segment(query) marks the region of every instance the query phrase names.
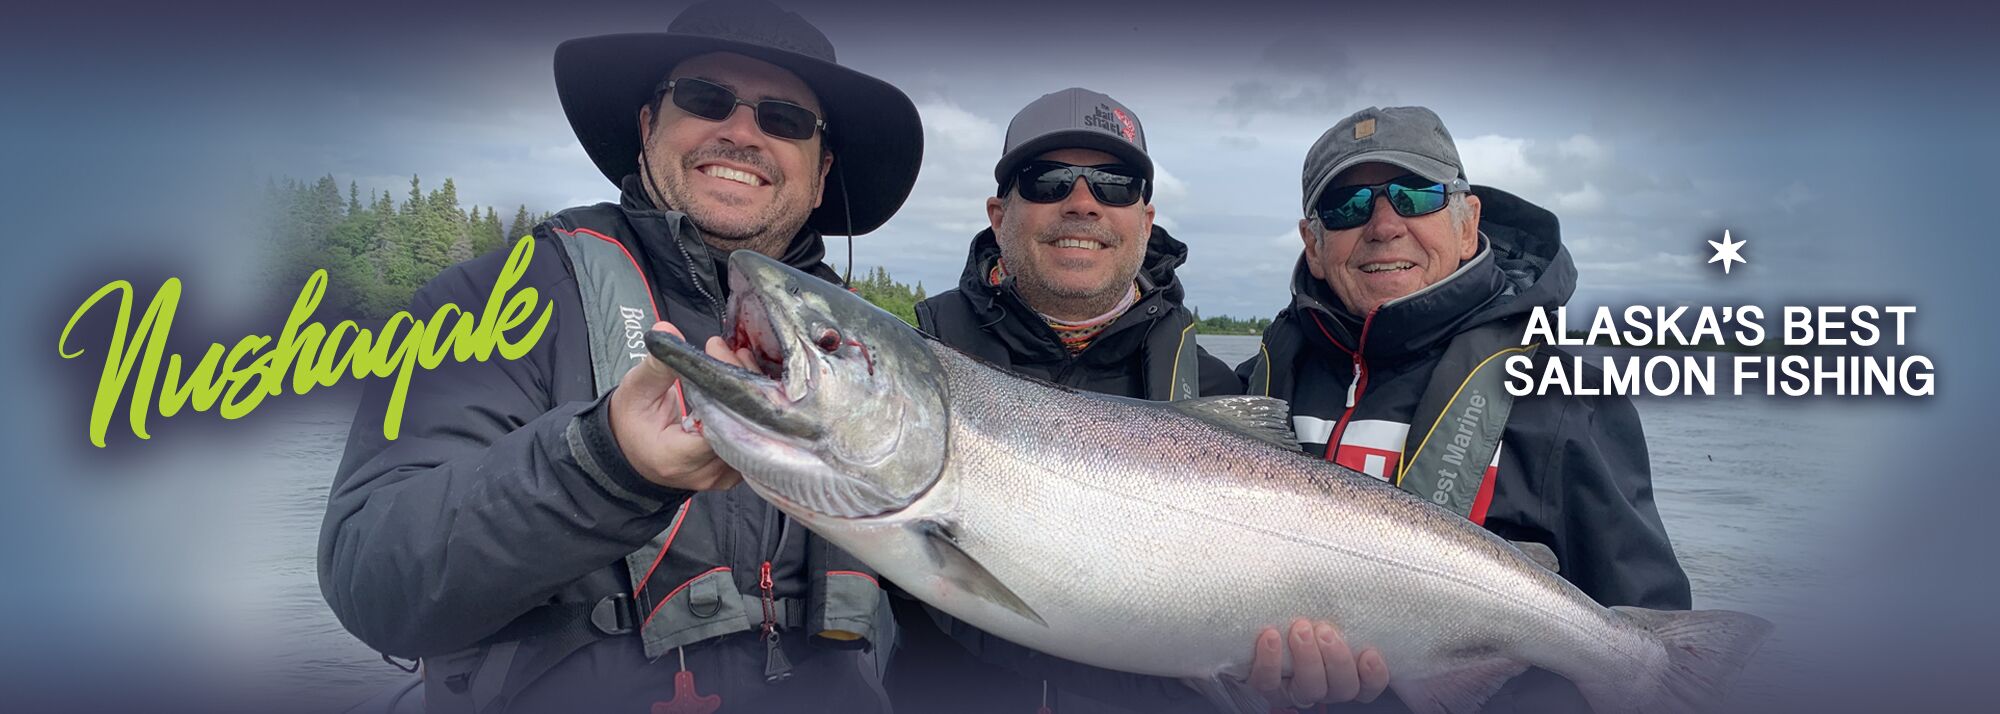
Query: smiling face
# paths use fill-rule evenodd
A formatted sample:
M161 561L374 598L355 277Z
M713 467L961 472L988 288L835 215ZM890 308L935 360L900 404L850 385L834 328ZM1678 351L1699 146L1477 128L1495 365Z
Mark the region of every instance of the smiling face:
M711 245L723 250L750 249L771 256L780 255L820 202L822 186L833 157L823 150L824 133L802 141L766 135L756 124L754 108L739 105L727 119L719 122L691 115L663 97L656 117L653 105L641 109L642 171L656 202L689 215ZM792 102L825 116L815 94L794 74L766 62L731 53L712 53L687 59L673 69L667 78L698 77L729 89L746 102L774 99Z
M1016 187L1007 197L987 199L989 218L1008 272L1014 277L1018 294L1036 311L1062 320L1083 320L1101 315L1116 306L1137 276L1152 228L1154 208L1144 200L1122 208L1100 204L1081 177L1063 200L1043 205L1021 198ZM1049 151L1035 158L1041 160L1088 166L1120 163L1118 159L1102 151L1072 148Z
M1326 282L1350 312L1364 317L1388 301L1407 296L1448 277L1477 252L1479 198L1464 193L1451 199L1465 202L1466 209L1449 208L1418 217L1403 217L1392 210L1386 197L1377 197L1368 223L1351 229L1321 231L1312 219L1301 220L1299 228L1305 247L1306 264L1313 276ZM1383 163L1366 163L1345 170L1328 187L1349 187L1384 183L1410 173L1406 169Z

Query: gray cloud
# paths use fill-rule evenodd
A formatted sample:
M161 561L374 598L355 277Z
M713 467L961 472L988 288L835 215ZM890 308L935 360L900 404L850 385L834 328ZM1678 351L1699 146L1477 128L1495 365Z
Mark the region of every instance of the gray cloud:
M1258 148L1260 144L1259 139L1253 135L1223 135L1217 137L1217 141L1222 147L1235 150L1246 150Z
M1109 35L1070 27L1021 41L1024 19L1000 22L1007 31L902 33L923 23L809 11L842 46L842 59L901 86L918 101L927 126L925 164L909 202L887 227L854 243L856 261L935 288L955 282L969 238L986 224L983 209L1006 117L1038 94L1074 84L1110 92L1142 113L1164 174L1157 202L1165 225L1190 245L1189 299L1211 313L1267 314L1281 307L1294 258L1298 166L1306 147L1332 122L1365 104L1425 103L1454 128L1474 181L1503 188L1557 211L1583 272L1581 292L1592 295L1652 290L1735 290L1755 279L1770 288L1799 280L1860 280L1826 246L1870 244L1884 234L1823 197L1864 191L1852 178L1883 162L1854 136L1908 138L1886 112L1847 105L1859 85L1909 97L1915 72L1884 90L1882 70L1837 75L1811 67L1827 53L1761 54L1751 45L1693 53L1699 33L1608 28L1605 32L1532 35L1538 42L1502 42L1484 28L1441 27L1435 53L1412 53L1399 25L1375 17L1345 18L1338 40L1290 29L1327 18L1274 12L1206 22L1176 14ZM141 84L215 114L195 140L164 132L160 140L212 146L215 161L246 160L258 175L334 176L401 197L411 172L430 184L454 176L466 204L554 209L616 198L569 134L548 75L548 52L564 36L621 29L619 15L604 14L512 35L456 36L444 43L325 43L288 56L258 50L230 59L223 47ZM1733 283L1708 282L1695 255L1725 227L1751 238L1757 261ZM1102 61L1079 62L1073 53L1047 51L1087 40L1107 50ZM1231 36L1273 38L1260 44L1199 42L1227 29Z
M1357 97L1362 94L1362 76L1345 50L1320 38L1300 35L1274 41L1266 45L1251 70L1258 78L1231 82L1226 94L1215 101L1216 111L1235 119L1240 128L1258 116L1268 114L1291 115L1319 115L1354 111Z

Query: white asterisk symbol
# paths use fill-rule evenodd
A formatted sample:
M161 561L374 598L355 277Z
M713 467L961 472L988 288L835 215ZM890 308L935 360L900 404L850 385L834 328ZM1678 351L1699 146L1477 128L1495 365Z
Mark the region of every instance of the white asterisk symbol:
M1747 240L1741 241L1732 241L1729 230L1725 230L1722 241L1706 241L1717 251L1708 263L1722 262L1725 275L1729 274L1732 262L1747 264L1747 260L1740 255L1740 249L1747 244Z

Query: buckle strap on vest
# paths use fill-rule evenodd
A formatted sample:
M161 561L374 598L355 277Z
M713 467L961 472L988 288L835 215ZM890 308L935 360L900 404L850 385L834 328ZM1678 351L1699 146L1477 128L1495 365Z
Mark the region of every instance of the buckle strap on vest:
M571 633L565 640L581 638L585 640L627 634L636 630L638 621L631 597L623 592L601 598L594 603L559 603L541 606L529 611L494 634L480 641L478 646L487 646L556 634Z
M630 595L621 593L605 597L589 607L579 603L564 603L541 606L517 619L495 634L482 640L479 646L489 646L555 634L562 634L567 631L593 639L623 635L637 631L639 620ZM801 598L777 598L773 604L773 622L780 629L796 629L805 627L808 619L809 602ZM763 602L758 594L739 594L744 606L746 630L761 627L764 621Z
M637 629L638 621L631 596L621 592L601 599L591 610L589 620L592 626L600 633L606 636L629 634Z

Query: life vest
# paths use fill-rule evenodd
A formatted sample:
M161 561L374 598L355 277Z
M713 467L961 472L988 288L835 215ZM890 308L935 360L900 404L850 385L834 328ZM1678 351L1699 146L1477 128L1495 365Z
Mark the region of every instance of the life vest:
M767 593L739 594L727 565L702 568L703 564L727 562L719 544L706 534L681 528L698 502L687 501L670 526L644 547L626 557L639 623L637 628L649 657L667 655L676 647L764 625L768 614L784 629L803 628L835 647L862 647L878 639L874 613L882 592L876 575L862 563L814 537L807 548L809 594L801 603L783 600L766 608ZM642 337L660 317L652 292L637 264L617 240L586 230L557 227L554 231L574 270L589 327L593 373L600 396L616 385L626 372L647 357ZM667 552L677 547L690 558L667 559ZM767 564L759 580L769 580Z
M1342 464L1384 478L1407 492L1455 512L1482 526L1492 496L1498 454L1514 397L1504 389L1504 360L1515 354L1533 356L1537 345L1520 345L1521 321L1503 321L1480 325L1452 337L1434 368L1401 439L1399 452L1383 454L1385 466L1393 472L1375 473L1365 464ZM1303 329L1290 329L1268 333L1246 384L1247 393L1291 399L1294 388L1291 366L1304 355ZM1344 443L1329 443L1325 458L1336 461L1346 449ZM1344 442L1351 433L1331 436ZM1378 449L1387 444L1368 444Z
M682 646L755 629L766 629L766 679L774 682L787 676L791 666L774 632L806 631L814 645L835 649L858 649L889 645L894 627L877 614L889 611L877 575L863 563L797 526L789 536L806 538L807 594L801 598L774 597L768 560L754 579L758 592L742 592L715 528L682 526L700 518L698 499L691 498L682 505L669 526L643 547L623 559L632 590L536 607L471 649L425 660L425 705L430 712L485 712L499 709L568 656L602 638L637 635L648 658L666 657ZM600 397L618 384L627 371L647 357L643 336L661 316L651 286L622 242L574 223L565 211L546 226L572 268L583 305L594 383ZM697 230L683 215L678 231Z

